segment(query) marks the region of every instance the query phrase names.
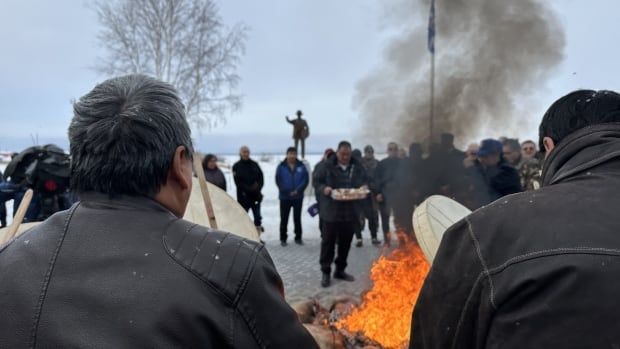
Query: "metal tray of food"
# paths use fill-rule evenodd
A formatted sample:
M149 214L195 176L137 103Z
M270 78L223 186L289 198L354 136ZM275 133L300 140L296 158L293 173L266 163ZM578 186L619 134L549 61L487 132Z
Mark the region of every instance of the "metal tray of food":
M332 190L331 195L332 199L339 201L349 201L362 200L366 198L370 192L367 188L343 188L341 189L336 189Z

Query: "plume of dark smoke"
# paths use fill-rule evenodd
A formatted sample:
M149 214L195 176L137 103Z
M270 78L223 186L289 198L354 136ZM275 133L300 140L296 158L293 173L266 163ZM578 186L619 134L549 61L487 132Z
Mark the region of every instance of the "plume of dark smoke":
M563 31L558 19L544 0L436 0L436 32L435 139L440 132L453 132L462 143L474 140L484 132L494 130L508 134L524 124L535 108L535 96L543 92L546 80L562 60L565 41ZM386 47L383 65L358 83L353 103L362 120L362 137L382 142L397 140L406 144L413 141L427 141L429 133L430 95L430 56L426 43L430 0L386 0L388 12L385 25L397 33Z

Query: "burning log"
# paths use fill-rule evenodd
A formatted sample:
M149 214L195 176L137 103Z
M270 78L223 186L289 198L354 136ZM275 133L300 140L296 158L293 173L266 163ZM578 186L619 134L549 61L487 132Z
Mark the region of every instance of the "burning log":
M322 306L318 301L314 299L292 305L293 309L297 312L300 320L315 339L321 349L356 349L360 348L369 349L379 349L383 348L380 344L365 336L361 333L352 333L335 325L359 306L358 300L348 297L343 297L332 302L329 309Z
M300 320L316 341L321 349L345 349L344 339L341 333L335 328L330 321L330 312L321 306L317 300L313 299L303 302L293 304L292 307L297 313Z
M310 324L303 324L306 328L314 338L321 349L343 349L347 348L345 345L343 336L337 331L331 328L318 325Z

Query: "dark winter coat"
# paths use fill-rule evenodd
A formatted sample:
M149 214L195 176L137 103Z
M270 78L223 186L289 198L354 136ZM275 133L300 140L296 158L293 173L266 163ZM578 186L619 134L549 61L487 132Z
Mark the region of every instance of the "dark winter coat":
M463 164L465 157L464 153L456 149L446 150L435 148L429 157L424 160L424 169L427 180L427 195L439 194L451 197L460 197L463 192L467 190L467 182L464 180L466 176L466 171Z
M0 249L0 306L2 310L0 332L0 348L268 348L285 348L295 343L296 348L319 348L285 301L282 282L264 245L226 233L208 229L176 217L158 203L145 197L129 197L110 199L105 194L80 194L82 201L69 210L58 213Z
M402 159L398 158L389 158L389 157L379 161L375 174L373 191L378 194L382 194L387 197L395 195L399 191L398 180L399 172L401 167Z
M415 205L420 204L428 194L427 187L428 178L424 166L424 160L420 158L416 159L406 158L401 161L401 165L399 169L397 180L399 186L398 195L409 198L408 201Z
M333 189L348 188L358 188L368 183L366 173L360 162L352 158L350 163L345 171L338 164L337 157L325 162L325 166L321 175L316 178L316 188L322 197L319 201L320 207L320 218L327 222L350 222L358 224L362 208L362 200L352 201L335 201L329 196L324 195L324 188L328 186Z
M466 157L465 153L456 149L452 149L442 153L444 163L442 167L442 171L439 180L439 184L442 191L447 189L447 195L454 197L460 197L467 187L464 180L466 171L463 162Z
M477 160L473 166L467 170L467 178L469 182L469 194L465 200L466 206L473 210L488 204L506 195L517 193L522 191L519 173L516 169L503 160L496 166L485 168Z
M322 197L325 197L320 190L319 186L321 182L325 182L323 178L326 176L326 168L328 163L332 161L336 157L333 154L331 158L332 159L322 160L316 164L312 173L312 185L315 192L315 196L317 203L320 202Z
M293 169L291 169L286 161L286 160L279 164L276 170L276 184L279 190L279 199L284 201L299 200L303 200L304 195L304 191L308 185L309 181L309 175L306 166L301 161L297 160ZM296 192L295 196L291 196L292 192Z
M427 180L425 176L422 159L415 159L407 158L401 160L400 166L398 171L397 180L399 190L396 193L391 199L393 204L394 220L397 226L404 229L408 232L413 232L412 217L415 206L420 204L424 200L426 192L426 186Z
M366 171L368 180L368 184L370 188L375 188L375 183L374 185L376 174L376 172L379 162L376 158L372 157L372 158L363 157L361 161L363 166Z
M206 168L204 170L205 177L207 181L208 182L215 185L221 189L225 191L227 190L227 186L226 179L223 173L219 168L214 169L210 169Z
M264 180L263 173L258 163L250 159L246 160L240 160L233 165L233 176L237 190L237 201L244 207L248 207L254 204L262 201L263 197L261 191L264 184Z
M315 196L317 203L319 202L322 195L319 190L318 186L319 181L318 183L319 178L324 176L325 162L325 160L321 160L314 166L314 170L312 172L312 185L314 190Z
M580 130L567 137L553 150L545 163L542 189L509 196L479 210L451 227L444 235L432 267L421 292L413 315L411 348L466 348L470 349L487 348L515 349L530 348L612 348L620 346L620 303L616 301L620 291L620 219L617 214L620 203L620 124L605 124Z

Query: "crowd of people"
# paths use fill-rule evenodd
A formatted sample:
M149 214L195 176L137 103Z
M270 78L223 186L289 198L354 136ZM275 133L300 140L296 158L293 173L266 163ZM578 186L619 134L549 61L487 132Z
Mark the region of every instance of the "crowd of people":
M376 158L373 146L367 145L362 150L354 149L348 141L341 142L336 149L327 148L320 162L315 165L313 171L299 159L296 147L288 147L284 160L277 166L275 178L280 206L279 238L282 246L288 246L288 226L291 213L293 217L294 243L303 245L302 217L304 194L311 181L315 195L321 241L319 263L322 274L321 285L326 288L331 285L332 265L335 265L334 278L352 282L356 278L346 272L348 255L354 239L357 247L363 247L362 232L368 227L371 245L391 247L394 234L400 243L408 239L415 239L411 217L416 206L429 196L437 194L451 197L474 211L506 195L540 188L541 157L534 142L529 140L521 143L515 138L483 139L480 143L470 144L464 153L454 146L454 135L441 134L440 143L431 145L425 157L421 143L411 143L407 152L394 141L387 144L385 158ZM5 201L15 199L18 204L27 187L37 188L37 193L26 217L26 221L43 220L52 213L67 208L75 201L68 198L68 157L62 157L63 151L52 146L30 148L19 154L8 168L5 181L0 183L0 224L6 225ZM249 146L241 146L239 153L239 159L232 167L237 201L252 217L259 235L263 230L261 208L265 178L259 163L251 158ZM227 189L226 177L218 166L217 157L207 153L202 162L206 179L223 190ZM331 196L333 190L365 188L369 193L364 200L340 201ZM52 151L60 158L65 170L60 172L58 163L53 171L38 171L36 176L26 170L34 164L40 168L51 162L42 156ZM41 200L50 188L59 199L54 209L42 215ZM64 173L65 181L48 175L41 179L41 173ZM51 188L49 183L58 183Z
M469 145L464 153L455 147L453 134L441 134L440 142L431 146L426 157L421 143L411 143L407 152L394 141L387 144L385 158L377 159L373 145L366 145L362 150L354 149L348 141L341 142L336 149L328 148L312 171L299 159L296 147L288 147L284 160L277 166L275 180L279 192L280 212L279 238L282 246L288 246L288 225L291 212L293 216L294 242L303 246L302 213L305 190L311 181L317 203L309 210L318 212L321 237L320 267L323 274L321 285L330 286L332 263L336 266L334 277L352 282L355 278L345 272L348 254L354 238L356 247L363 247L362 231L368 226L371 244L391 246L395 234L400 244L408 239L415 239L411 219L415 207L428 197L437 194L451 197L474 211L506 195L540 188L541 156L534 141L529 140L522 142L512 138L486 139ZM259 163L250 158L250 149L244 145L239 152L240 158L232 167L238 202L247 212L251 212L258 232L264 231L261 214L262 191L265 179ZM207 180L225 190L226 186L225 176L217 166L217 156L209 154L202 160ZM333 189L351 189L364 188L370 193L365 199L345 202L337 201L331 196ZM382 241L378 235L380 228L382 233Z
M353 237L361 232L362 218L378 231L378 219L393 214L397 226L405 223L398 221L404 198L415 203L435 193L448 195L478 210L446 230L416 303L411 324L410 348L614 348L620 339L614 324L620 322L620 312L613 300L620 290L615 278L620 269L620 224L616 212L620 182L620 94L609 91L577 90L557 100L542 118L538 145L544 153L544 172L540 175L540 158L532 141L486 139L459 152L451 135L445 134L425 158L419 144L412 144L406 157L396 143L387 144L388 158L376 160L371 146L357 152L346 140L339 143L335 151L328 150L313 172L313 184L319 202L322 284L329 287L333 263L335 279L354 280L345 270ZM5 320L0 327L0 348L40 347L133 347L318 348L316 341L284 298L282 281L264 244L182 220L192 191L194 149L183 105L172 85L141 75L128 75L104 81L77 101L69 128L71 188L81 200L0 247L0 304ZM299 212L297 203L310 177L292 148L276 173L283 211ZM263 173L244 147L234 168L240 202L259 219ZM47 161L36 148L36 163L15 161L29 169L42 165L38 184L53 192L67 170ZM372 195L364 200L339 200L333 194L340 189L359 189ZM11 180L0 188L7 191L22 174L15 165L4 173ZM205 166L216 172L212 158L205 158ZM527 190L492 202L500 196Z
M474 212L446 231L419 296L413 313L410 349L441 348L596 348L612 347L620 342L620 335L613 324L620 320L620 311L611 300L620 292L620 285L614 277L620 269L620 223L616 211L619 203L620 173L620 94L610 91L577 90L555 101L542 118L538 143L545 155L543 175L535 174L535 144L528 142L522 143L520 161L516 142L504 140L503 151L508 166L520 165L519 172L525 189L539 189L504 198Z
M421 143L411 143L408 154L396 143L391 141L387 146L387 156L378 161L371 145L365 146L363 156L360 150L352 149L349 142L340 143L335 153L332 149L327 149L321 162L316 165L313 175L313 183L319 205L320 227L322 240L320 264L323 274L321 284L325 287L330 286L330 275L334 252L334 245L338 245L338 256L335 260L336 270L334 277L354 281L354 277L345 273L346 261L353 237L357 237L356 246L363 247L362 232L367 221L372 245L381 245L377 234L380 227L383 234L383 244L389 247L393 241L391 232L396 231L400 242L413 238L412 215L416 206L429 196L439 194L453 198L474 210L491 203L503 196L527 190L534 190L540 187L541 158L533 141L520 142L515 139L485 139L479 144L471 144L466 153L455 149L453 134L442 134L441 143L431 146L429 155L424 158ZM367 187L371 193L367 198L358 202L338 202L329 196L333 188L352 188ZM394 220L394 231L389 221L392 216Z

